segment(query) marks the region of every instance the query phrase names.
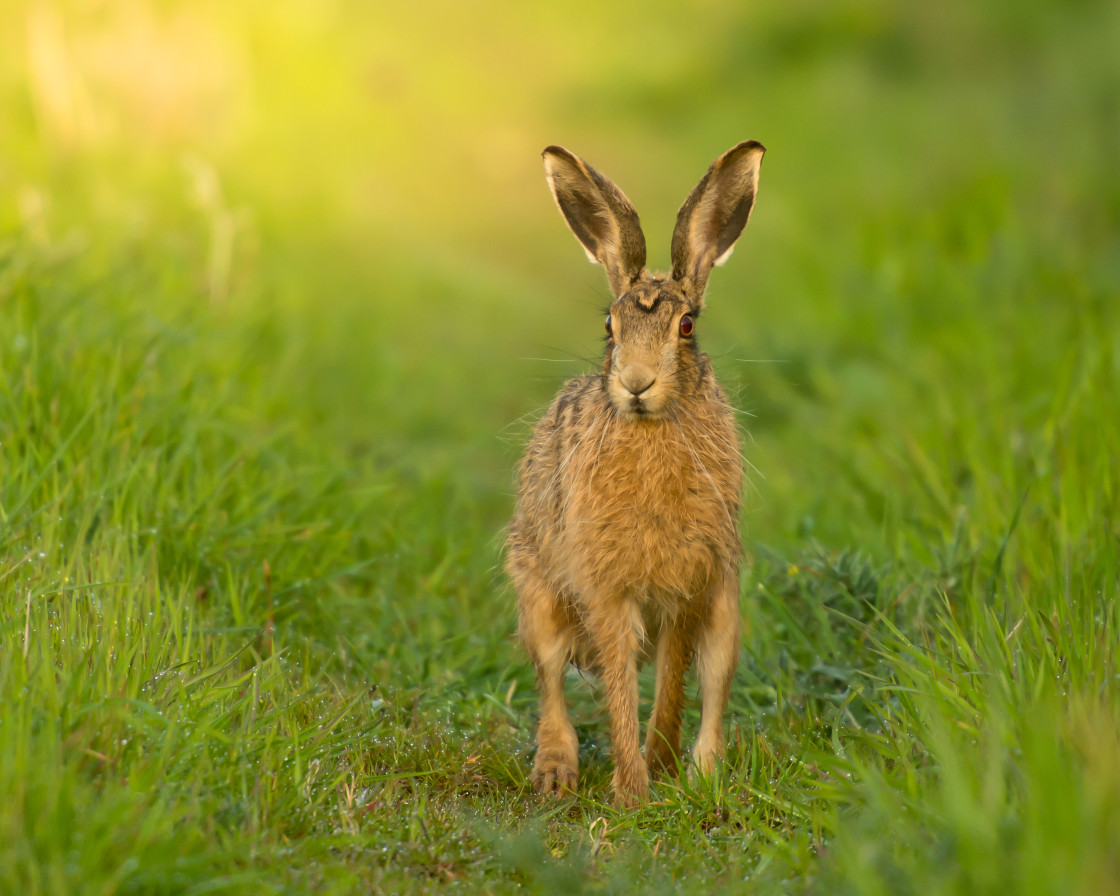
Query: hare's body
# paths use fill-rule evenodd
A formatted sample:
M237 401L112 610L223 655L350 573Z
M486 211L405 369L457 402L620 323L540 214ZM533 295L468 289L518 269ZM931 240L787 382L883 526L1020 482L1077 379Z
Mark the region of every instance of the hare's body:
M609 402L601 377L582 377L569 382L538 426L521 466L521 502L510 533L511 565L516 571L528 560L577 616L591 610L585 605L599 595L610 601L622 596L641 609L649 636L656 635L655 620L689 610L715 575L736 569L739 554L738 515L742 476L738 433L705 355L692 374L702 381L702 394L686 418L643 421L622 420ZM586 632L573 634L575 648L586 648ZM593 661L593 655L581 650L579 655Z
M677 769L685 673L695 654L703 701L701 729L692 757L705 772L722 752L722 717L739 651L738 565L741 552L738 525L742 475L740 444L734 416L692 332L712 263L727 254L746 221L754 195L761 145L748 142L720 157L682 209L674 239L672 276L652 276L644 268L644 238L629 202L610 182L563 149L546 149L546 166L559 207L590 255L605 265L617 298L608 319L609 340L601 373L568 382L537 427L520 468L520 498L508 541L507 567L519 592L520 635L537 669L542 708L532 783L537 790L575 789L578 745L564 702L563 673L569 662L594 670L604 682L609 705L617 800L629 804L645 796L649 773ZM657 655L657 685L643 757L638 748L637 665L642 656Z

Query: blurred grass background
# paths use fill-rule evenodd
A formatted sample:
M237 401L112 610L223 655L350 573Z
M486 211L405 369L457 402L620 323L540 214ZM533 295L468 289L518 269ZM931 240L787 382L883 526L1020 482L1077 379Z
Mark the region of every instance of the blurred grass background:
M0 589L4 590L0 745L5 883L13 892L347 891L359 886L718 888L831 892L1115 892L1118 824L1117 604L1120 299L1120 5L1103 1L909 5L876 2L570 4L282 2L4 2L0 42ZM545 188L539 150L561 142L617 180L641 213L654 266L666 265L674 211L717 153L748 137L767 144L757 211L733 259L714 275L701 339L743 414L752 480L743 522L754 567L744 582L745 639L728 779L706 792L683 788L629 820L603 810L609 764L593 691L575 693L589 794L563 810L539 805L523 793L533 719L532 677L513 642L513 600L498 570L515 462L532 421L564 379L595 365L606 284L562 226Z
M351 411L334 440L385 440L392 453L437 446L453 430L486 474L503 467L490 436L547 399L555 385L598 351L588 339L588 307L606 300L600 271L579 266L541 186L538 151L549 142L567 143L619 180L643 214L654 264L665 263L674 210L713 156L744 136L767 142L765 219L715 284L707 344L753 421L755 466L769 478L757 527L769 537L797 526L787 477L807 475L780 429L802 442L817 436L792 418L812 395L828 389L852 406L892 401L939 365L965 363L995 404L1009 387L1007 352L1052 359L1085 309L1080 293L1099 296L1111 282L1116 215L1117 74L1110 50L1117 26L1111 4L954 6L918 11L883 3L763 6L709 3L697 7L604 5L589 11L424 3L391 12L347 3L165 4L16 4L3 40L3 221L59 251L108 255L119 245L174 253L193 285L216 306L269 302L306 322L332 350L304 356L307 390L326 390ZM1057 291L1020 262L1062 269L1093 261ZM825 434L842 463L858 463L860 433ZM1017 270L1020 282L993 282L1001 268ZM530 360L572 358L569 366Z

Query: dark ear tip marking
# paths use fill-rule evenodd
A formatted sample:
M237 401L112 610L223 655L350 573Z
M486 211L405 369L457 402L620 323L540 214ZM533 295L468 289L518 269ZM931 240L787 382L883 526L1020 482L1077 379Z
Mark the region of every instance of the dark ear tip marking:
M542 152L542 158L546 158L550 156L560 156L567 159L573 159L574 157L572 153L561 146L553 144L546 147Z
M726 153L726 156L730 156L757 150L760 154L764 155L766 151L766 147L757 140L747 140L738 144Z

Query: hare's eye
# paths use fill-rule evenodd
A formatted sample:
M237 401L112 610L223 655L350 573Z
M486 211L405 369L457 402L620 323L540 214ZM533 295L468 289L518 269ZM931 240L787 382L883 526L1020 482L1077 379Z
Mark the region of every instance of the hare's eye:
M610 315L608 314L605 319L605 330L608 335L609 336L613 335L612 320Z
M694 329L694 321L689 315L685 315L680 319L679 326L679 331L681 336L686 338L692 336Z

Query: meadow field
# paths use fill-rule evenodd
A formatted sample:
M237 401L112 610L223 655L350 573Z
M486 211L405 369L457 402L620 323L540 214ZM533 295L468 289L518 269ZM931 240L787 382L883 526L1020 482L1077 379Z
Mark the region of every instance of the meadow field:
M1120 5L1112 0L993 2L571 3L146 0L4 0L0 41L0 894L341 894L371 892L529 892L1120 895L1120 37ZM662 783L638 811L611 808L608 727L596 681L572 674L567 689L581 743L580 793L564 801L539 798L528 785L537 705L532 670L515 640L515 597L502 571L503 532L513 510L513 469L534 423L564 379L598 367L607 284L563 226L544 183L540 149L562 143L613 177L641 212L653 266L666 266L675 210L715 156L745 138L767 145L757 206L733 258L713 275L699 337L741 415L750 482L744 501L743 647L729 711L727 761L715 778Z

